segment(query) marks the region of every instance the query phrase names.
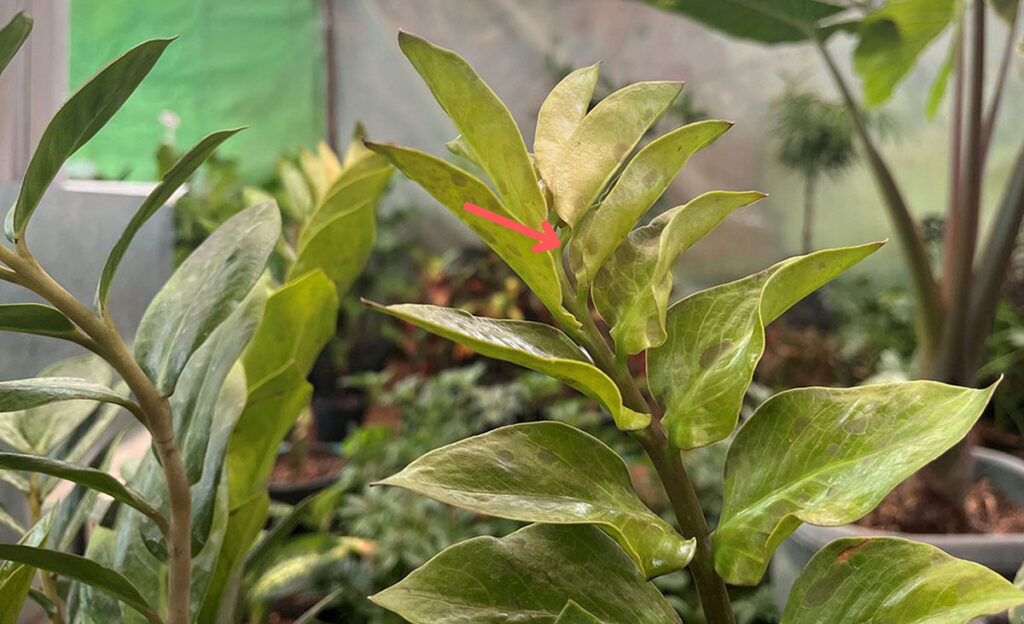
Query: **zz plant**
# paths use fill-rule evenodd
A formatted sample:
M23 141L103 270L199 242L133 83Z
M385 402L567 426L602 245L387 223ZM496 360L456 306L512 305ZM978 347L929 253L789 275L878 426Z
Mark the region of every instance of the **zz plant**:
M726 586L760 583L775 547L802 522L833 526L865 516L894 486L963 438L986 405L994 388L978 390L925 381L851 388L800 388L769 397L737 431L739 409L764 346L764 327L803 297L877 249L879 243L827 250L785 260L751 276L670 302L674 265L679 256L734 211L763 197L755 192L711 191L637 226L689 157L730 129L727 121L703 121L672 130L633 153L642 136L680 94L681 83L644 81L618 90L589 109L599 66L575 70L556 86L539 109L532 155L505 105L461 57L405 32L400 47L461 134L448 147L477 166L490 182L427 153L388 144L367 143L454 213L509 264L551 312L560 328L537 323L476 317L460 310L426 305L369 305L479 352L554 376L605 406L618 428L639 440L665 486L678 526L665 522L637 499L622 460L600 441L565 423L535 422L505 427L431 451L383 482L468 510L531 524L503 538L478 537L453 546L371 600L416 624L507 622L636 624L679 622L678 616L650 579L687 568L696 582L707 623L734 623ZM989 569L947 556L932 547L896 538L839 540L819 551L797 582L782 621L788 624L887 622L961 622L1024 602L1024 594ZM684 468L681 452L729 439L722 516L712 533ZM532 241L466 211L468 202L538 231L553 223L564 245L532 253ZM646 387L627 370L627 356L646 353Z
M138 622L177 624L235 621L242 580L269 546L260 536L268 515L267 481L282 438L308 404L312 389L306 378L316 356L334 331L339 297L346 292L368 258L374 235L376 206L394 170L386 160L355 141L341 162L328 150L304 154L303 171L309 185L310 202L291 211L288 234L283 236L281 212L273 201L259 202L228 219L181 264L145 311L132 347L123 339L110 314L110 293L115 274L137 231L236 129L210 134L180 157L168 170L132 218L108 257L92 305L76 299L41 267L30 249L27 226L41 199L67 158L104 126L152 69L171 39L145 41L111 62L69 98L46 128L26 172L20 194L5 223L6 244L0 244L0 279L32 292L47 303L0 305L0 329L75 342L94 356L55 365L38 378L0 382L0 437L18 452L0 453L0 475L27 493L34 522L17 544L0 544L0 623L13 624L29 596L45 607L53 623ZM78 465L121 408L152 434L152 447L126 484L104 470L104 458L90 466ZM13 57L31 31L31 19L19 14L0 33L0 71ZM84 556L66 552L88 515L105 517L91 532ZM46 496L58 479L77 484L70 497L47 503ZM96 497L101 492L116 501L109 509ZM267 266L276 249L280 259L270 271ZM32 588L38 569L43 591ZM88 416L98 402L105 405L95 417Z

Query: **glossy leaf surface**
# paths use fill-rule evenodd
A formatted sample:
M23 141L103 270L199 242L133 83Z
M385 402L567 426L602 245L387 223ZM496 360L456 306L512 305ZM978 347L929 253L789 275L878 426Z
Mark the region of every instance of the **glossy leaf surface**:
M130 403L127 398L114 392L107 387L78 378L58 377L41 377L29 379L0 382L0 412L11 412L30 409L58 402L81 400L101 401L123 405Z
M680 624L678 615L656 588L645 580L630 558L603 531L587 526L532 525L503 538L477 537L448 548L397 584L371 597L374 602L396 613L413 624L480 624L512 621L524 624L548 624L557 618L570 599L607 624Z
M674 267L681 254L713 230L735 209L753 203L765 196L760 193L709 192L696 198L687 204L670 210L655 218L649 225L638 228L617 248L601 269L593 289L593 298L600 315L612 326L611 333L618 352L634 354L662 344L666 339L666 315L674 278ZM595 213L595 219L601 215L603 207Z
M902 539L886 538L843 538L828 544L813 557L796 580L782 618L782 624L860 624L864 622L892 622L920 624L963 624L983 615L994 614L1024 602L1024 593L996 573L978 564L954 558L933 546Z
M772 44L806 41L813 36L818 22L843 10L841 6L817 0L721 0L711 3L700 0L644 0L650 5L684 15L731 36Z
M672 305L666 315L667 341L648 352L649 387L665 410L664 425L673 444L680 448L691 448L708 445L727 438L736 427L743 398L764 348L764 327L801 299L877 249L880 243L822 251L784 261L749 277L693 294Z
M761 578L775 548L803 522L823 526L837 526L858 520L872 510L894 487L962 439L981 415L995 387L976 390L927 381L919 381L844 389L810 388L785 391L764 402L738 431L726 459L724 499L720 523L713 536L715 567L727 582L740 585L755 585Z
M162 393L169 395L173 392L179 376L189 358L250 292L261 274L280 235L281 223L279 210L272 204L260 204L240 212L222 225L182 263L151 303L141 321L135 343L135 357Z
M73 323L60 311L47 305L35 304L6 304L0 306L0 331L7 331L66 339L73 339L78 333Z
M555 422L539 422L509 426L460 441L425 454L396 475L383 480L380 484L401 487L444 503L481 513L519 521L552 524L594 524L609 533L634 560L648 579L686 567L694 555L694 539L685 539L641 502L632 487L626 465L618 455L599 440L571 426Z
M592 364L587 357L566 335L554 328L540 323L509 320L498 320L474 316L464 311L436 306L413 304L385 306L370 304L379 310L470 348L484 356L511 362L554 377L596 400L610 411L618 427L624 430L633 430L645 427L650 421L650 415L634 411L624 406L618 388L606 374Z
M602 624L598 618L581 607L574 601L570 600L555 621L555 624Z
M0 74L4 71L27 39L33 27L33 19L19 11L0 31Z

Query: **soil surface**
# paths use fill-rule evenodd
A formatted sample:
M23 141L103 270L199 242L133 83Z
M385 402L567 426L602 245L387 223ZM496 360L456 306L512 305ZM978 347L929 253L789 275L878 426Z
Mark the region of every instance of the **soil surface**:
M943 534L984 533L999 534L1024 532L1024 509L1017 505L987 479L976 482L970 489L962 511L953 506L946 495L927 485L924 480L912 477L889 494L875 510L856 524L881 530L911 533L936 533Z
M280 486L287 485L302 485L340 474L345 463L344 459L323 449L310 449L303 463L297 466L293 464L292 458L287 454L279 455L276 461L269 480L271 484Z

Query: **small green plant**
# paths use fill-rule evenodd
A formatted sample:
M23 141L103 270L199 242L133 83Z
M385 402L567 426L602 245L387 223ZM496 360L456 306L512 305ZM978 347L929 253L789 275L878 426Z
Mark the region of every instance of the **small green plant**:
M706 623L735 623L726 584L755 585L761 580L776 546L803 522L836 526L863 517L897 484L959 441L976 421L992 392L923 381L851 388L804 388L783 392L765 400L737 431L742 402L764 345L764 326L805 296L878 248L878 244L828 250L786 260L752 276L690 295L670 305L674 264L680 255L735 210L763 197L755 192L708 192L633 230L690 156L722 135L732 124L712 120L686 125L657 138L628 158L646 131L677 98L681 83L641 82L616 91L588 110L599 67L574 70L554 88L539 111L532 156L506 107L460 56L404 32L399 45L461 133L451 146L487 174L490 184L434 155L388 144L368 144L460 218L509 264L550 311L561 329L540 323L477 317L456 309L408 304L373 307L491 356L553 376L598 401L646 451L673 506L676 527L654 514L635 494L622 459L603 442L567 424L547 420L504 427L429 452L380 484L399 487L472 511L532 524L503 538L479 537L449 547L401 581L370 599L416 624L510 621L621 624L679 622L677 613L650 579L688 568L698 590ZM1024 594L989 569L947 557L930 546L895 538L839 540L821 550L798 580L782 620L785 624L942 621L961 622L1024 602ZM719 523L712 534L681 459L681 452L730 438ZM463 209L468 202L539 232L546 221L556 227L563 246L531 253L532 241ZM628 356L646 353L648 393L626 367Z
M70 97L46 128L26 171L19 196L5 222L6 244L0 244L0 279L32 292L47 303L0 305L0 329L74 342L97 357L58 364L38 378L0 382L0 431L18 452L0 454L0 474L27 492L34 521L18 544L0 544L0 623L13 623L29 597L43 605L52 622L110 622L170 624L235 620L242 576L255 559L268 508L267 480L283 437L309 403L312 388L306 379L315 357L334 332L338 301L361 270L372 247L376 204L394 169L357 140L341 162L324 155L303 165L314 194L305 210L292 210L288 234L282 238L282 214L273 200L246 207L225 221L183 261L146 310L131 348L122 337L110 314L109 297L114 277L135 234L235 129L209 134L170 165L116 243L101 274L92 306L72 296L39 265L28 244L29 221L63 163L113 116L150 71L172 40L158 39L142 43L111 62ZM78 465L84 450L110 422L109 410L125 409L149 432L153 444L126 484L98 467ZM0 71L13 57L31 32L31 20L20 14L0 31ZM92 530L84 556L65 552L70 540L90 514L107 518ZM67 499L46 506L43 497L60 478L78 486ZM271 272L267 266L275 249L282 260ZM107 511L96 492L115 499ZM98 402L106 405L91 420L89 414ZM32 589L38 569L43 592Z

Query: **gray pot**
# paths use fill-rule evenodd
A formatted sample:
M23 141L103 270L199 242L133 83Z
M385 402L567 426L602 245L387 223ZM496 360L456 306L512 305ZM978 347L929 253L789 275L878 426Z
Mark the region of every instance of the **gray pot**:
M801 570L818 550L835 539L857 536L898 536L933 545L955 557L979 563L1012 579L1024 559L1024 533L997 535L978 534L964 535L930 534L905 534L874 530L858 526L821 527L804 524L780 545L772 559L770 569L774 600L781 613L791 588ZM1024 461L1005 453L976 447L972 451L975 479L987 478L998 488L1018 504L1024 506Z

